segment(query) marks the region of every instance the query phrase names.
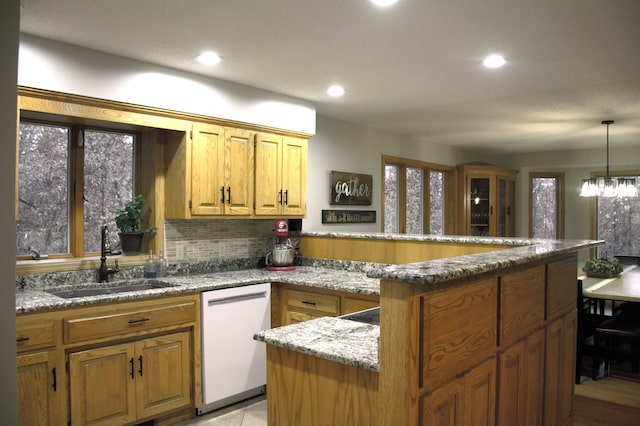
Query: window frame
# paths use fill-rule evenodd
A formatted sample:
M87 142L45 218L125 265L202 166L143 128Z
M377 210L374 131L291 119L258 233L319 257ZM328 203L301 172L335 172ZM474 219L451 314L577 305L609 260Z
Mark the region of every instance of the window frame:
M91 123L85 123L72 117L61 116L56 114L39 113L35 114L25 111L21 111L18 124L27 123L34 125L53 126L65 127L69 129L68 154L68 168L67 172L68 184L68 206L69 251L65 253L42 253L53 259L84 258L88 257L99 256L101 252L84 252L84 158L85 146L84 142L85 132L90 131L128 134L134 137L133 153L134 157L133 164L133 190L134 195L138 193L138 166L141 155L141 130L133 126L124 126L117 123L95 121ZM17 255L15 260L30 260L32 256L24 255ZM19 217L19 208L16 200L16 221ZM19 174L18 163L16 164L16 173Z
M590 201L590 239L597 240L598 230L598 207L597 198L599 197L593 196ZM640 169L629 169L625 170L610 172L609 175L617 177L625 177L640 176ZM607 175L605 171L590 172L590 177L593 178L605 177ZM598 247L589 248L589 257L594 258L598 256Z
M385 205L386 201L385 196L385 166L390 165L399 166L399 185L401 189L400 194L398 194L398 211L399 215L398 222L399 233L406 234L406 169L409 167L423 170L423 188L422 199L424 208L423 215L423 235L430 235L430 171L436 171L444 173L444 235L454 234L456 225L455 216L455 207L456 170L455 166L451 166L382 154L381 192L381 232L384 232L385 216Z
M528 188L529 207L528 212L528 234L529 238L533 238L533 180L537 178L551 178L556 179L557 184L556 201L557 206L556 219L556 239L563 239L565 234L565 172L529 172L528 179L529 183Z

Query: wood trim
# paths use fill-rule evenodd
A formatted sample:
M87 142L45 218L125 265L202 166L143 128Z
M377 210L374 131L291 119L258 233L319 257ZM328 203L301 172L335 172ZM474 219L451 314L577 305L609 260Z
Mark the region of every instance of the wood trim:
M465 244L450 242L398 241L389 240L338 238L302 236L300 240L300 249L304 256L311 257L395 264L400 264L412 262L446 258L464 255L497 251L517 247L512 245Z
M60 114L106 121L110 121L157 128L187 131L191 129L191 123L195 121L256 131L266 132L309 139L313 135L300 132L290 131L233 120L222 119L203 115L181 112L116 101L77 95L66 93L20 86L18 88L20 109Z

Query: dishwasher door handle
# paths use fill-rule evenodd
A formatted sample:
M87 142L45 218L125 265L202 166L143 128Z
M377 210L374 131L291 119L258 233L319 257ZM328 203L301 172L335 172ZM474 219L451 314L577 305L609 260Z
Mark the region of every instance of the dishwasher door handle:
M231 296L213 299L209 300L208 303L209 306L224 304L237 302L242 301L262 298L266 298L267 292L265 291L261 292L258 292L245 294L241 295Z

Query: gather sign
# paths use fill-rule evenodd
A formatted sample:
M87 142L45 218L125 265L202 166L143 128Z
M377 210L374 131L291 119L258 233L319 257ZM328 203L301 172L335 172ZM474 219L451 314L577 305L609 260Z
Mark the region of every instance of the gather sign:
M372 183L373 179L372 175L335 171L331 171L330 177L331 193L330 205L372 205Z

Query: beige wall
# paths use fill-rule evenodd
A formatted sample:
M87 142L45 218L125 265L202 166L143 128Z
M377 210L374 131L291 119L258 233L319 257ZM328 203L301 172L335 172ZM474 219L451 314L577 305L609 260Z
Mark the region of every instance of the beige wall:
M4 285L0 286L0 323L0 376L2 380L3 395L0 399L0 412L2 416L1 424L12 425L17 424L16 371L15 295L15 227L14 217L15 181L15 159L16 123L17 94L16 83L17 79L20 0L3 0L0 4L0 36L3 40L0 44L0 56L2 60L0 75L0 137L5 155L0 156L0 197L3 201L0 205L0 222L3 243L0 247L0 280Z

